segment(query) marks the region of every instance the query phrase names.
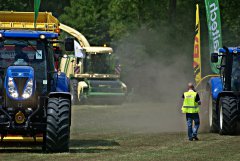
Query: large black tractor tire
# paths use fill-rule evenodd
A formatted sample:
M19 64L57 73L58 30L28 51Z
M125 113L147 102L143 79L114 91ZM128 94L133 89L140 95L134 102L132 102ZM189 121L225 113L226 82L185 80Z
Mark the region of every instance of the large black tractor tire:
M209 86L207 87L208 99L208 115L209 119L208 117L209 122L210 132L214 133L218 133L219 131L218 113L216 105L216 101L214 100L213 100L211 91L211 87Z
M237 124L238 115L237 102L236 98L227 96L225 96L220 99L219 108L219 117L218 115L219 121L219 134L224 135L230 135L234 134L236 130Z
M70 129L70 101L69 99L59 98L49 98L48 102L47 113L47 121L46 130L44 138L43 149L44 151L49 153L62 152L69 152Z
M78 105L79 104L78 93L78 81L76 79L72 79L71 81L70 79L70 92L72 96L71 100L73 105Z

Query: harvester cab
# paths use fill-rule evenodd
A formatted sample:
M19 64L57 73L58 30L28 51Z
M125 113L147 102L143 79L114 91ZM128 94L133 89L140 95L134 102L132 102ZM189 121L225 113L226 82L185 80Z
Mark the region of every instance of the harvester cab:
M125 99L127 91L127 86L123 82L119 80L120 76L120 66L116 66L116 60L112 48L108 47L83 47L83 56L81 57L73 56L73 55L61 60L61 68L70 78L71 90L72 96L72 100L73 104L122 104Z
M112 48L106 47L84 47L84 48L86 55L83 62L84 62L84 73L93 74L105 74L106 78L107 77L111 76L108 74L116 74L114 69L115 65L114 56L112 53Z
M120 65L115 63L116 60L111 47L92 47L84 36L83 34L72 28L64 24L60 24L60 29L66 32L75 38L75 51L73 55L69 55L65 58L61 59L60 69L65 72L70 79L72 99L72 103L75 104L89 103L90 104L94 103L101 104L121 104L124 102L127 92L127 87L120 79L120 73L121 69Z
M45 27L46 31L42 31L26 30L26 26L25 22L14 22L17 27L12 30L13 25L12 22L5 22L1 31L0 29L0 43L1 41L0 54L1 87L0 114L0 128L1 142L16 141L41 141L43 150L47 152L65 152L69 150L69 145L71 118L71 97L69 85L69 80L64 73L57 72L54 66L54 52L53 43L58 43L58 33L50 31ZM29 13L3 12L2 14L9 18L16 17L23 21L22 16L26 18L33 17L33 13ZM69 39L65 41L65 46L66 50L73 50L73 40ZM39 13L43 16L52 16L48 13ZM42 24L41 23L36 25L38 26ZM47 26L48 22L44 24Z
M211 53L211 60L213 63L218 62L219 57L221 60L221 64L219 67L219 77L214 77L209 80L208 85L208 91L210 91L209 100L209 119L210 127L212 132L218 132L225 135L234 134L237 129L237 124L240 119L239 101L240 103L240 48L236 47L232 48L224 47L219 49L219 53Z

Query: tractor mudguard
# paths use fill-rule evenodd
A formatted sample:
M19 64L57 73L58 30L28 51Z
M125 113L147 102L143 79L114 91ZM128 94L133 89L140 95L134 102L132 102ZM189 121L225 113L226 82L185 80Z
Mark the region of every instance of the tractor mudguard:
M211 92L213 100L217 100L219 93L221 93L223 90L223 86L222 81L220 77L214 77L210 79L209 82L208 82L211 88Z
M50 98L54 98L52 97L59 98L57 97L65 98L71 100L71 93L69 92L50 92L48 96Z
M69 79L66 75L65 73L61 72L60 74L56 73L54 75L54 82L53 89L56 89L51 91L53 92L70 92L70 86Z

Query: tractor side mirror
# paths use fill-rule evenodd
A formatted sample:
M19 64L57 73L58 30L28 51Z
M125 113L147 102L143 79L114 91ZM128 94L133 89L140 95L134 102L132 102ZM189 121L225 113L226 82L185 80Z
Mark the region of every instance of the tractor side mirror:
M211 62L213 63L217 63L218 61L218 53L211 53Z
M74 51L74 39L72 38L66 38L65 41L65 50L68 51Z

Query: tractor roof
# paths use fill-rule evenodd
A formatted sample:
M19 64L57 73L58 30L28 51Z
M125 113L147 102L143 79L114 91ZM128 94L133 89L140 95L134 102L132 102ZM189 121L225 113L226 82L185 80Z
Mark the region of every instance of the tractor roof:
M0 30L0 35L1 33L3 37L10 38L40 38L40 35L45 35L46 40L47 39L51 39L59 37L58 36L58 34L53 32L40 31L26 30Z
M88 53L94 53L92 54L100 53L104 53L102 54L108 53L112 53L113 51L114 50L110 47L83 47L83 49Z

